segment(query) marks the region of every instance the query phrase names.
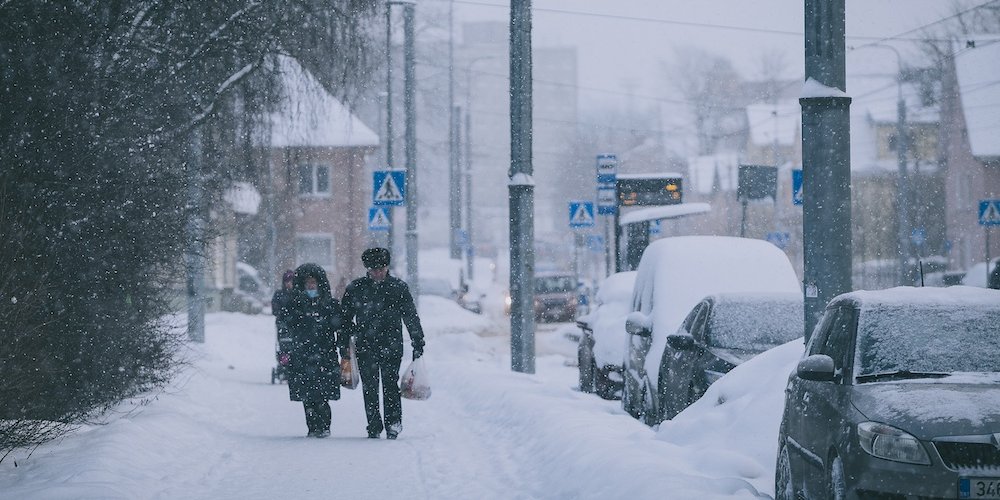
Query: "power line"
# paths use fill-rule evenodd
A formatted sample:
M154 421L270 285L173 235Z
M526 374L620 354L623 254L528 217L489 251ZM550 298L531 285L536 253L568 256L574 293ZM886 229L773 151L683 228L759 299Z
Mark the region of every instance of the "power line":
M995 3L1000 2L1000 0L991 0L949 16L937 20L919 27L911 29L893 36L881 38L867 44L857 47L858 48L875 45L892 40L904 40L903 36L950 20ZM927 41L931 40L938 41L947 41L949 40L922 38L917 41Z
M800 37L804 36L803 32L741 26L681 21L661 18L643 17L562 9L539 7L533 7L532 11L592 17L649 23L737 31ZM454 3L485 7L502 8L509 8L509 4L499 4L469 0L453 0ZM903 33L889 39L905 41L925 41L925 38L901 38L902 35L924 28L920 27ZM862 40L876 40L883 41L888 39L872 36L851 35L846 38ZM975 8L978 8L1000 0L993 0ZM453 1L451 0L428 0L432 1ZM944 21L940 20L930 24L931 25Z

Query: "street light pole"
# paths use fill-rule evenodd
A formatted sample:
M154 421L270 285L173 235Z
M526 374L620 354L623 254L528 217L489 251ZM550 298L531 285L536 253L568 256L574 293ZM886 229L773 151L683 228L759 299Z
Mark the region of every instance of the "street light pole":
M474 276L474 260L475 254L473 242L472 165L472 158L473 154L471 136L471 114L472 106L471 102L472 88L472 73L475 63L496 58L491 56L473 58L466 66L465 127L464 133L465 147L464 161L465 173L466 234L467 245L466 254L466 274L471 282Z

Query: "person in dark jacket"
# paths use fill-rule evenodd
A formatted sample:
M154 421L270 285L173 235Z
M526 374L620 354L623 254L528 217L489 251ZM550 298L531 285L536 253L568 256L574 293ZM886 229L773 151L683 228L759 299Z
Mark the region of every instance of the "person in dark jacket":
M293 281L295 273L290 269L285 271L282 276L282 285L280 289L274 292L271 301L271 307L272 313L275 317L277 340L276 358L281 368L280 378L284 381L287 377L285 370L289 360L289 346L290 340L288 336L288 331L286 323L289 310L288 307L293 296Z
M378 439L384 428L388 439L395 439L402 430L402 416L400 390L398 382L403 353L402 324L406 326L413 350L413 360L423 355L424 336L413 298L406 283L389 274L390 254L386 248L369 248L362 253L362 261L368 271L366 276L353 280L346 288L342 302L344 320L355 339L356 354L361 378L369 438ZM381 381L385 417L380 416L379 391Z
M348 337L338 332L342 323L340 305L332 296L328 279L323 268L315 264L303 264L294 271L292 296L287 307L286 323L290 339L288 388L290 400L303 402L309 437L322 437L330 436L331 412L329 400L338 400L340 396L340 365L336 350L346 351Z

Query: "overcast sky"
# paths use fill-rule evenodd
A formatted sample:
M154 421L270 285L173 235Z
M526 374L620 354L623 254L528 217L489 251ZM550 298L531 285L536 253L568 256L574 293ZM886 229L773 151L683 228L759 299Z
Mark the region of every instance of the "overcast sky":
M586 90L591 88L650 95L662 94L664 83L663 63L679 48L691 46L729 57L746 79L759 76L762 56L767 52L781 52L787 68L784 78L799 78L803 73L803 0L533 0L533 43L537 46L570 45L577 47L582 102L590 99L603 100L615 94ZM966 8L981 4L987 0L847 0L847 46L855 46L890 37L916 38L921 32L907 33L951 15L956 4ZM502 0L454 0L456 30L463 21L492 19L507 22L509 18L509 3ZM848 52L848 71L869 71L874 68L896 67L896 57L888 50L866 49ZM913 43L896 41L905 58ZM437 8L449 0L423 0Z

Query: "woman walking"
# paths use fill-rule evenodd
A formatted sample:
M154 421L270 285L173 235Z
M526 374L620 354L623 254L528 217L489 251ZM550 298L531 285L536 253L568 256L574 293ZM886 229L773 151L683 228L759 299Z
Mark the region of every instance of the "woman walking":
M315 264L303 264L295 270L293 282L293 295L288 306L286 323L291 341L289 357L289 396L292 401L301 401L304 408L309 437L324 438L330 436L331 414L329 400L338 400L340 396L340 366L336 349L346 352L348 336L339 334L341 323L340 303L332 297L328 278L323 268Z

